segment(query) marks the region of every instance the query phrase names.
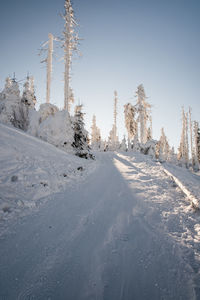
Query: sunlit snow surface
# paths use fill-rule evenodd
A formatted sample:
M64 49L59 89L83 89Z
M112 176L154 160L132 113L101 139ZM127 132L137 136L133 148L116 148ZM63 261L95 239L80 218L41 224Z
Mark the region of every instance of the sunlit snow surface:
M122 300L143 299L200 299L200 212L192 208L190 202L170 177L164 173L164 167L170 167L159 163L146 156L136 153L96 153L96 160L90 162L62 152L54 147L13 129L0 125L1 165L0 177L1 183L1 204L4 208L6 203L11 210L1 209L1 226L5 229L0 238L0 299L90 299ZM170 171L178 176L179 170L181 179L190 182L188 189L198 192L199 177L182 168L172 167ZM82 171L78 170L80 166L84 167ZM37 206L32 210L30 206ZM41 182L47 183L46 187ZM67 177L63 177L64 171Z

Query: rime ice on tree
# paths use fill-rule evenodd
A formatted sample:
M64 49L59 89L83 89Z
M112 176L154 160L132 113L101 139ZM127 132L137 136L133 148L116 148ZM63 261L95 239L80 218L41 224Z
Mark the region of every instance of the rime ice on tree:
M147 142L148 133L147 122L148 121L150 120L150 113L151 105L146 101L147 97L146 97L143 85L141 85L143 84L139 85L136 92L137 98L137 102L135 106L136 109L138 113L138 121L140 132L140 142L144 144Z
M194 121L194 168L195 170L199 170L200 158L200 132L199 123L196 121Z
M29 77L30 76L27 76L26 81L24 85L24 89L21 101L26 105L33 108L35 106L36 102L35 92L34 87L34 81L33 76Z
M46 63L47 76L46 83L46 103L50 103L50 95L51 81L52 69L52 65L53 47L53 42L55 39L53 35L54 34L49 33L48 36L48 41L43 44L42 47L45 47L47 45L49 46L46 48L41 48L39 56L44 51L48 51L47 58L41 61L41 63Z
M108 142L108 146L109 150L115 150L119 147L119 143L117 133L117 106L118 98L117 93L118 92L114 91L114 123L112 127L112 130L110 132Z
M92 120L92 124L91 129L92 129L91 134L91 145L94 150L97 150L101 148L101 138L100 129L97 127L96 122L96 116L94 115Z
M114 141L115 147L118 141L117 132L117 108L118 98L117 91L114 91L114 128L113 126L114 132Z
M64 54L65 71L64 72L64 109L68 111L70 111L70 103L72 103L74 99L73 96L72 90L70 86L70 76L72 59L73 51L77 50L78 40L79 40L77 35L75 32L75 26L77 26L77 24L74 18L74 12L70 0L65 0L65 14L63 17L65 21L65 26L63 34L64 34L63 42Z
M136 108L129 103L125 105L124 106L125 122L125 126L127 130L128 134L128 138L129 144L131 140L133 140L136 135L137 135L138 127L137 121L135 120L136 114Z
M189 159L189 153L188 136L188 117L186 113L184 112L184 108L182 108L182 131L181 136L180 145L178 149L178 160L182 162L187 167L188 167Z

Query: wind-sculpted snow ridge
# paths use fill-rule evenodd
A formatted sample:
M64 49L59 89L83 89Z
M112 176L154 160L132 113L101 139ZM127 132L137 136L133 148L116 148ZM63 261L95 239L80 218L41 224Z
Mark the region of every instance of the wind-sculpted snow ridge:
M95 164L62 151L51 145L29 135L19 130L1 124L0 127L0 188L0 221L11 218L15 213L25 211L25 208L33 208L38 206L41 202L45 202L54 194L65 190L69 185L76 184L77 179L83 179L95 166Z

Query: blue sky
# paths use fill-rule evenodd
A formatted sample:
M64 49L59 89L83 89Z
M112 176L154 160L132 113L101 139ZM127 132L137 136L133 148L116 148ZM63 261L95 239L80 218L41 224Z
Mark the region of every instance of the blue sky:
M171 145L178 146L181 130L181 107L185 106L186 111L190 105L193 110L193 119L200 122L200 82L200 1L171 0L167 1L163 0L109 0L105 1L89 0L73 0L73 5L79 25L79 36L83 39L79 48L83 56L74 58L72 84L77 102L81 101L84 105L86 125L90 129L93 112L97 118L97 124L101 129L104 138L111 129L113 121L113 100L114 90L118 91L119 98L118 121L120 139L126 131L124 126L123 105L128 102L135 103L135 91L138 85L143 83L149 101L152 105L153 127L153 138L159 138L161 127L164 127L167 136ZM9 2L5 1L1 4L0 19L0 31L1 35L0 52L0 90L4 85L4 78L15 71L18 80L25 78L27 71L34 75L36 86L36 95L39 103L45 102L46 75L45 66L40 64L40 59L37 55L37 50L42 42L46 41L49 31L57 36L61 35L64 23L59 14L64 12L64 0L52 1L48 0L38 1L18 1L10 0ZM54 61L54 67L51 98L53 103L63 107L63 62L57 57ZM58 55L62 55L58 48Z

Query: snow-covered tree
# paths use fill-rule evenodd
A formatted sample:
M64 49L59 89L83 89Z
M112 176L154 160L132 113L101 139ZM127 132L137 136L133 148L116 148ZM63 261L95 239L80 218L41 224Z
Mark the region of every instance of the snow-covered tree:
M113 151L119 148L119 142L117 134L117 108L118 98L116 90L114 93L114 122L111 130L109 134L108 142L108 146L109 150Z
M80 157L88 159L89 158L93 158L93 156L90 152L89 142L88 133L85 129L84 126L84 114L82 111L82 105L77 105L75 108L75 112L73 124L74 132L74 141L72 145L73 146L75 150L75 154Z
M31 77L27 76L26 81L24 84L24 88L22 98L21 100L22 102L23 103L29 107L34 108L36 103L36 100L34 88L34 80L32 76Z
M137 135L138 129L138 125L136 119L135 121L136 113L136 108L129 103L125 105L124 106L125 124L126 130L127 128L128 136L128 140L130 141L134 139L135 135Z
M147 142L148 132L147 121L151 120L150 117L150 112L151 106L146 100L147 98L144 89L143 84L139 85L136 92L137 98L137 102L135 106L136 109L138 113L138 121L140 132L140 142L144 144ZM151 132L150 135L152 135Z
M65 71L64 72L64 109L68 111L70 110L70 105L74 100L72 90L70 86L70 80L71 76L70 76L73 52L77 50L77 47L79 39L78 36L75 31L75 26L76 28L77 24L74 17L74 12L70 0L65 0L65 13L63 17L65 21L65 26L63 34L64 34L63 42L64 54Z
M189 159L189 153L188 136L188 118L186 113L185 115L184 108L182 108L182 129L180 145L178 149L178 155L177 157L180 162L184 164L185 164L186 167L188 167Z
M47 52L47 56L43 61L42 59L41 63L46 63L46 99L46 103L50 103L50 92L51 84L52 66L53 48L53 42L55 39L53 35L54 34L49 33L48 36L48 41L44 43L43 44L41 49L39 55L41 55L43 51ZM47 46L47 48L43 48L46 46Z
M19 87L15 77L15 75L13 79L7 78L6 79L5 86L0 96L1 101L0 102L0 121L3 123L7 124L11 124L17 127L18 127L18 122L20 121L20 117L19 106L21 102L20 93Z
M3 90L0 94L0 100L4 100L4 99L8 98L11 93L12 87L12 79L9 77L7 77L5 81L5 85Z
M174 147L172 147L169 152L169 156L168 161L173 164L177 164L177 153L176 155Z
M126 140L125 135L124 136L120 144L120 145L119 149L123 151L127 151L127 144Z
M200 130L199 125L197 121L194 121L194 168L196 171L199 170L200 158Z
M160 146L159 153L159 158L162 160L168 160L169 156L170 149L169 144L167 140L167 138L164 131L164 128L162 128L161 131L161 136L159 142L159 148Z
M152 139L152 118L150 115L149 119L150 125L147 130L147 141L153 140Z
M94 115L92 120L92 124L91 129L92 129L91 134L91 143L92 149L97 150L99 150L101 147L101 138L100 129L97 127L96 122L96 116Z
M114 144L117 144L118 143L117 130L117 108L118 98L117 91L114 91L114 127L113 125L114 133Z

